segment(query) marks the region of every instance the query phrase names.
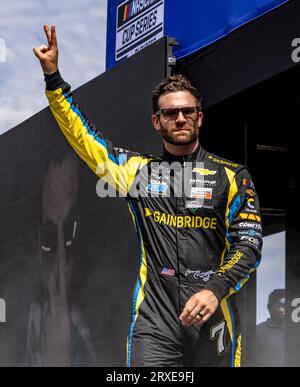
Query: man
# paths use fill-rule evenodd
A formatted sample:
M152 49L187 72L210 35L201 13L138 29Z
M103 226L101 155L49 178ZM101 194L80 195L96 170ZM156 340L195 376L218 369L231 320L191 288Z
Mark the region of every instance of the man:
M47 94L52 112L65 136L78 154L95 173L125 196L137 231L140 249L140 270L134 295L131 326L127 342L127 366L134 366L239 366L241 357L241 339L238 318L235 308L229 297L241 288L260 261L262 240L258 198L246 168L208 153L200 146L199 133L203 117L199 95L196 89L182 76L171 77L160 84L153 94L153 127L163 135L164 153L161 159L115 148L85 117L74 100L68 84L63 81L58 70L58 51L55 27L44 26L48 44L34 49L45 75ZM177 194L184 184L184 192ZM184 175L184 179L179 178L180 173Z
M79 185L78 162L71 153L65 151L65 147L59 147L56 158L51 157L50 163L47 167L42 193L42 217L39 232L39 250L41 277L41 292L39 299L30 306L29 323L27 343L27 362L31 367L52 366L73 366L78 367L97 364L89 329L85 323L79 306L74 297L74 265L77 257L78 245L79 218L77 207L77 202Z
M284 326L286 313L285 298L285 289L276 289L269 295L268 308L271 317L257 326L256 343L256 356L255 360L256 366L263 367L285 367L285 355L284 351L285 345L285 335Z

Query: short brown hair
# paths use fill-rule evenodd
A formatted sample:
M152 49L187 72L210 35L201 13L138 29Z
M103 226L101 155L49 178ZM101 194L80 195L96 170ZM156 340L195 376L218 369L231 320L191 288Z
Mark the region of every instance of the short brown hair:
M194 97L196 101L197 106L201 111L201 100L200 95L198 91L185 76L181 75L174 75L176 76L171 76L167 78L158 85L153 92L152 101L152 106L154 115L159 109L159 106L158 102L160 97L165 94L181 91L188 91Z

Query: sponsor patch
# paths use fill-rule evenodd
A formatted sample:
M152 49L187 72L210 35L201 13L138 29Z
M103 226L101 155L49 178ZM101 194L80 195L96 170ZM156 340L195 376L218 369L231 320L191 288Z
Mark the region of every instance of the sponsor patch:
M163 224L170 227L181 228L209 229L213 230L217 230L217 218L212 218L208 216L204 217L198 216L180 216L163 213L156 211L152 212L149 208L145 208L145 216L148 218L153 218L154 222L159 224Z
M195 212L200 208L212 210L214 209L214 206L204 205L202 200L196 201L196 200L194 201L186 201L186 208L192 211L193 212Z
M235 255L224 265L223 265L219 271L220 273L224 273L229 270L239 262L240 260L244 255L244 253L240 251L236 251Z
M245 213L240 213L240 218L246 220L250 220L258 222L261 222L261 217L257 215L253 214Z
M262 229L261 225L258 223L242 222L240 224L239 222L239 227L246 228L251 228L256 229L261 231Z
M240 164L232 163L230 162L225 160L219 159L215 157L211 156L208 156L208 160L209 159L214 162L218 164L225 165L226 165L233 168L237 168L239 165Z
M217 183L217 181L215 180L213 181L201 179L191 179L190 181L190 185L199 186L208 186L215 187Z
M253 198L249 198L247 202L247 206L251 209L255 209L255 204L254 206L255 200Z
M217 171L213 171L203 168L195 168L194 167L193 172L195 172L203 176L207 176L214 175L218 172Z
M186 208L189 209L194 210L193 212L203 207L203 201L201 200L198 201L196 200L192 201L186 201Z
M213 196L213 190L212 188L198 187L192 187L191 190L191 198L196 199L202 199L211 200Z
M256 192L252 189L247 189L246 192L249 196L254 197L256 197Z
M253 229L249 230L243 230L238 232L239 235L242 235L252 237L257 237L261 238L261 233L256 231Z
M168 190L168 185L165 183L156 182L152 182L147 186L147 190L149 193L162 194L166 194Z
M241 239L243 241L249 242L251 244L257 247L258 249L261 245L261 243L257 238L246 236L242 236Z
M252 189L254 188L254 186L253 182L249 179L243 179L243 186L247 186L245 187Z

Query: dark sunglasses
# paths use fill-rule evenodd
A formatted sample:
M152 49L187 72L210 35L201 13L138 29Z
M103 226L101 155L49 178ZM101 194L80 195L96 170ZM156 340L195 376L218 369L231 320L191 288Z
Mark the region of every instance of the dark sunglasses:
M158 116L162 114L165 119L168 120L176 120L180 112L184 115L185 118L196 119L199 112L200 111L198 107L185 107L181 108L164 108L157 111L155 115Z
M57 225L56 225L48 219L40 226L40 249L43 254L55 254L57 247ZM70 248L77 236L78 232L79 223L79 219L78 215L73 212L71 212L67 217L63 224L64 230L64 234L65 244L66 248Z

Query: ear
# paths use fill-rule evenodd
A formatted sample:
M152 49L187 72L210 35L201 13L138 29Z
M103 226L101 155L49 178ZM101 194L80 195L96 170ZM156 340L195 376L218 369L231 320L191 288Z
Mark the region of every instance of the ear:
M153 114L152 117L152 123L154 127L157 131L161 132L161 126L160 121L158 116Z
M203 112L199 112L198 121L198 127L199 129L202 125L203 121Z

